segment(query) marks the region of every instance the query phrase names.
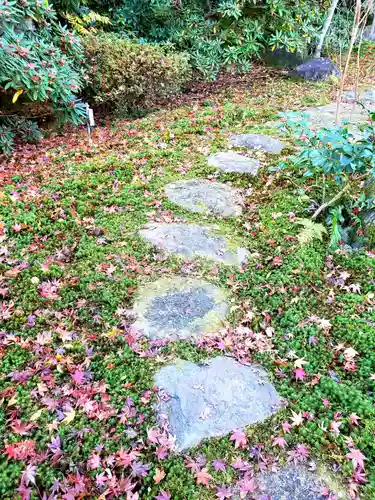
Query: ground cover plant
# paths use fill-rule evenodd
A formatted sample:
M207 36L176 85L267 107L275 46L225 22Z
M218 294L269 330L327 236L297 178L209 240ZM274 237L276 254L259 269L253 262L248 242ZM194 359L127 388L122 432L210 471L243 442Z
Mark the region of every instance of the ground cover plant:
M267 129L266 123L277 118L278 112L331 101L332 83L313 85L289 81L271 73L246 92L228 89L218 97L207 96L197 104L167 109L135 121L115 121L94 131L91 145L84 130L74 130L19 149L3 169L4 179L0 194L1 281L0 388L0 434L1 438L0 491L1 498L85 498L170 499L251 498L256 489L255 473L290 463L322 468L332 490L343 488L353 499L375 497L374 397L375 369L374 347L374 251L365 247L355 253L343 249L329 250L327 237L303 245L297 240L301 230L296 219L308 217L308 208L320 193L289 161L289 149L281 157L288 167L276 170L281 158L261 157L264 164L256 178L220 173L208 166L205 157L227 146L228 133ZM156 422L154 406L159 395L152 375L176 357L197 362L223 353L243 362L257 361L265 368L287 406L264 423L209 440L183 454L175 454L172 435ZM183 260L154 250L136 234L146 222L201 221L203 215L195 215L167 201L163 188L169 181L195 178L215 179L246 190L246 206L242 216L232 220L207 216L202 219L218 224L220 231L241 238L250 253L249 263L240 270L203 260ZM164 342L147 340L131 329L133 297L139 287L157 278L175 275L200 277L229 291L234 300L227 323L216 333L194 343L186 341ZM321 495L332 499L336 497L327 489ZM362 67L373 63L364 58Z

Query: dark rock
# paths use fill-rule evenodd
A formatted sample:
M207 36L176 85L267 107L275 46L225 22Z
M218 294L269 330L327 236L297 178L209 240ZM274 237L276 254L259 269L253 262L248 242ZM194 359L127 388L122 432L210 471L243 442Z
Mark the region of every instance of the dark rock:
M324 81L328 79L332 76L340 77L340 72L338 68L330 58L318 58L316 59L312 59L298 66L289 73L291 77L301 78L308 81L312 81L316 82L320 81Z

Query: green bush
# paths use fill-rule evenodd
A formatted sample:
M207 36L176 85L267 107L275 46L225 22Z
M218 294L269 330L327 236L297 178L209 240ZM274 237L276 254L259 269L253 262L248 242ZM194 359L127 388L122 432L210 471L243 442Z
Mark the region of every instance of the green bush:
M172 44L176 49L188 52L191 57L191 65L195 68L207 79L215 79L219 71L224 68L239 72L249 71L253 58L261 57L265 49L285 49L290 52L303 52L319 31L322 23L320 4L317 0L307 2L299 0L234 0L186 0L182 1L160 0L127 0L112 9L112 28L129 36L133 35L151 42Z
M47 3L34 0L8 2L4 0L0 0L0 33L1 37L0 52L0 88L2 103L2 112L0 118L0 150L7 152L11 149L14 137L11 118L22 122L17 132L27 140L35 140L37 134L32 125L23 119L21 110L14 111L15 103L28 102L48 103L61 119L79 123L85 115L84 106L76 97L82 86L83 80L79 65L83 52L79 39L60 25L57 20L56 13Z
M179 91L190 75L190 69L186 55L169 52L160 46L132 41L112 35L89 35L84 38L84 43L88 68L87 73L89 78L88 95L95 103L104 105L111 110L128 111L137 108L146 108L151 106L157 98L166 97Z

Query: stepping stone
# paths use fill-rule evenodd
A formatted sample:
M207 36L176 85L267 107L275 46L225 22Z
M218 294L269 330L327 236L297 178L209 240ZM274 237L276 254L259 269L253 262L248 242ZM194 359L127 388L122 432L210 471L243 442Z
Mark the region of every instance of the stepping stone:
M330 486L316 473L311 472L301 466L288 466L275 473L271 472L257 474L256 479L258 489L254 499L258 500L268 498L271 500L324 500L328 497L322 495L321 491L324 486ZM345 494L336 493L337 498L348 498ZM329 483L333 482L327 477Z
M363 92L356 96L354 91L347 91L343 93L342 98L343 100L350 101L354 101L356 100L361 102L365 104L365 105L369 103L375 103L375 88Z
M330 58L316 58L305 62L301 64L294 69L289 73L290 76L303 79L307 81L311 81L315 82L328 80L331 76L340 77L340 72L338 68Z
M133 326L136 331L140 331L152 339L174 340L181 339L198 338L207 332L215 332L221 327L228 311L227 295L224 291L209 283L198 279L176 277L171 279L166 278L147 284L139 294L135 302L134 309L137 319Z
M202 180L186 180L168 184L165 187L165 191L170 201L190 211L203 214L220 215L226 217L241 215L242 211L240 191L224 184Z
M262 421L282 406L282 402L273 385L267 380L265 372L258 366L245 366L228 357L220 356L198 365L188 361L178 360L175 364L164 367L155 375L155 383L161 390L161 399L157 409L160 422L169 424L170 432L176 436L176 445L178 449L185 450L198 444L202 439L224 435L235 429L240 429L247 425Z
M259 149L267 153L280 154L286 145L279 140L267 135L261 134L239 134L231 137L230 142L231 146L246 147L249 149Z
M215 227L205 226L183 223L173 223L171 224L159 223L146 226L147 228L139 231L139 235L156 247L181 256L188 259L196 257L202 257L216 261L225 264L239 266L247 262L248 252L245 248L239 247L225 237L221 235L214 234Z
M228 151L229 152L219 152L212 155L208 157L208 164L226 173L243 173L248 174L256 176L261 165L259 161L254 159L251 159L237 153Z

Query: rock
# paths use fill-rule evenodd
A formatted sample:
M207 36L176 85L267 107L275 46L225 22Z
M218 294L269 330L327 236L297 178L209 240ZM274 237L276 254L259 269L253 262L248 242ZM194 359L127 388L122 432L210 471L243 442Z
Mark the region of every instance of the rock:
M371 26L368 26L364 29L363 34L363 39L371 42L375 42L375 30L373 30Z
M320 81L324 81L328 79L332 76L338 77L340 76L340 72L337 66L333 62L330 58L316 58L305 62L298 66L289 73L291 77L301 78L308 81L312 81L316 82Z
M223 236L214 234L214 227L183 223L176 223L168 224L161 223L149 225L146 229L139 231L139 235L156 247L181 256L190 259L194 257L202 257L216 261L224 264L240 266L247 261L248 254L247 250L236 245Z
M279 140L267 135L261 134L239 134L231 137L230 142L232 146L242 147L246 147L249 149L259 149L267 153L271 153L280 154L286 145Z
M375 225L375 209L373 209L367 211L364 216L364 222L365 226L374 225Z
M256 481L259 489L255 498L258 500L268 498L271 500L323 500L327 497L320 494L322 487L327 486L322 478L316 473L312 473L303 467L289 466L279 470L278 472L261 473L256 476ZM336 498L346 498L343 494Z
M190 211L204 214L219 215L226 217L241 215L242 211L240 191L224 184L202 180L185 180L172 183L165 186L165 191L170 201Z
M228 151L229 152L219 152L212 155L208 157L208 164L226 173L243 173L256 176L261 165L259 161L254 159L251 159L237 153Z
M164 392L157 409L159 421L167 420L171 433L176 436L176 444L178 449L183 450L198 444L202 439L224 435L233 430L264 420L282 406L282 402L273 385L267 380L265 372L258 366L245 366L228 357L219 356L200 364L179 360L175 364L164 367L155 376L155 384ZM164 397L166 392L169 398Z
M327 105L316 107L309 107L300 112L309 116L305 119L315 128L328 128L336 126L336 103L334 102ZM360 137L358 125L368 122L368 113L359 105L355 105L353 108L353 104L346 102L342 102L340 108L340 118L341 122L347 121L349 124L349 131L356 137ZM375 111L375 102L366 101L366 107L371 111ZM276 127L282 124L281 122L273 122L266 125ZM300 116L298 113L294 118L289 116L289 119L296 121L300 121Z
M345 91L342 96L342 100L351 102L356 101L362 102L364 104L371 103L375 103L375 89L370 89L368 90L360 93L358 97L354 91Z
M135 300L134 309L137 319L133 326L136 331L140 331L150 338L172 340L181 339L198 338L204 333L217 331L222 325L228 311L227 295L224 291L207 282L196 279L175 277L161 279L146 285L139 293Z

